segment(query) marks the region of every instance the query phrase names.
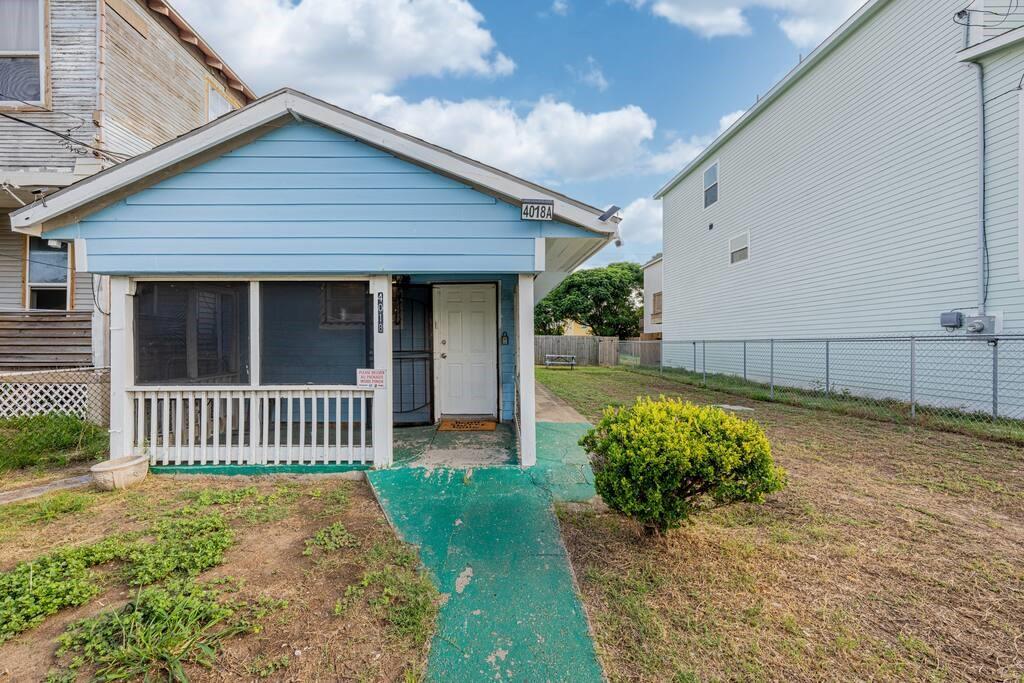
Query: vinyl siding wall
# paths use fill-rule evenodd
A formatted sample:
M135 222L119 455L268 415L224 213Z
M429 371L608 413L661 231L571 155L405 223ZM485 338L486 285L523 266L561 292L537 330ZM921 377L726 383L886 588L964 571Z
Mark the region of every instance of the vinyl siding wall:
M849 336L942 335L939 313L953 309L972 310L977 304L977 167L976 82L972 68L957 61L964 33L950 18L963 4L955 0L892 0L712 156L719 160L720 199L706 211L702 204L702 165L668 193L664 200L665 340L714 339L723 340ZM1004 332L1024 332L1024 292L1018 253L1018 95L1008 94L987 104L988 239L991 265L988 311L1004 314ZM954 346L944 342L924 347L917 356L917 399L923 402L982 411L991 408L992 349L985 343ZM909 347L880 342L832 347L831 381L835 390L909 400ZM825 380L825 345L776 345L775 378L780 384L821 389ZM741 344L668 345L665 358L668 365L707 367L709 372L742 374ZM1024 68L1024 49L995 54L986 65L987 99L1016 87ZM1024 418L1019 347L1006 346L1001 368L1001 414ZM748 377L768 381L769 345L748 345ZM749 261L729 264L729 240L749 230Z
M937 319L941 311L972 308L976 302L976 216L977 212L975 94L972 70L954 59L963 35L950 18L962 3L952 0L922 3L911 0L894 0L734 137L716 154L720 162L720 200L707 210L702 208L701 170L691 174L665 196L665 338L673 339L941 333ZM990 241L994 278L990 309L1005 311L1007 329L1023 329L1020 285L1008 286L1017 251L1010 236L1015 189L1005 180L993 183L990 200L998 218ZM992 169L1014 164L1016 132L990 130ZM728 240L749 230L750 260L730 266ZM1016 108L1012 95L999 106Z
M663 260L644 269L644 318L643 331L649 334L662 332L662 323L652 322L652 313L654 309L654 294L663 291ZM662 297L664 307L664 293Z
M377 272L512 273L535 271L535 237L593 237L590 233L567 225L520 220L519 208L315 124L289 124L218 158L145 189L72 225L49 232L48 237L86 238L90 271L108 274L336 274Z

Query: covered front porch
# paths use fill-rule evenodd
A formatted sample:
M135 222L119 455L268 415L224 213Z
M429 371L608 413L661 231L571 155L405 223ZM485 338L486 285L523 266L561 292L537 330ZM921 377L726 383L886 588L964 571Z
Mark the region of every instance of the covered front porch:
M173 468L238 467L291 471L305 467L325 471L390 466L394 459L393 425L418 426L425 433L445 418L473 417L497 422L495 431L448 434L435 442L449 442L478 465L499 452L498 460L529 465L535 449L532 400L526 414L525 396L533 396L532 274L460 274L357 275L338 279L285 278L112 278L113 352L125 362L113 367L112 455L146 455L152 466ZM524 394L520 368L527 368L529 392Z

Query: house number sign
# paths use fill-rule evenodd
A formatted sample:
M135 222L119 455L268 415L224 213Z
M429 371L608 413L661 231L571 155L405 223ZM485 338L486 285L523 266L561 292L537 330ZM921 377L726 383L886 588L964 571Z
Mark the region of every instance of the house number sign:
M377 292L377 333L384 333L384 292Z
M524 200L522 204L521 213L521 219L526 220L553 221L553 200Z

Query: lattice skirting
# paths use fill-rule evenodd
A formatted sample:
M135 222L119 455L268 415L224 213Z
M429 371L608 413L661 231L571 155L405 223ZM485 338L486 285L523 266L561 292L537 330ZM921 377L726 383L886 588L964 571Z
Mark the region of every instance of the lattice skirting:
M28 373L0 377L0 418L5 418L53 413L73 414L94 423L105 425L109 420L109 375L104 371L78 369L65 371L49 371L45 373Z

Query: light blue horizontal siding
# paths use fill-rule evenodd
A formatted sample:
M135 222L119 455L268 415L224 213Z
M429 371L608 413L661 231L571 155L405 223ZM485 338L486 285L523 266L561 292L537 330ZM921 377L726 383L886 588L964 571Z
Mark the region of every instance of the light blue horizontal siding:
M274 253L279 256L308 254L337 255L370 255L396 253L445 256L464 255L501 255L534 257L534 243L532 239L409 238L402 240L371 237L357 239L329 237L314 240L263 238L245 238L245 248L254 254ZM90 241L89 254L111 256L130 254L143 255L161 254L168 255L220 255L237 248L237 238L202 237L198 238L164 238L152 240L97 239Z
M152 274L222 274L245 275L274 274L313 274L388 273L404 274L419 272L428 267L432 270L447 270L451 272L516 273L533 271L533 257L498 255L487 256L396 254L351 255L317 254L290 255L233 253L229 256L193 254L187 255L101 255L89 257L90 271L95 273L127 275Z
M48 232L52 238L84 238L91 272L113 274L338 274L376 272L511 273L535 271L535 237L593 238L586 230L555 222L521 221L519 207L313 123L286 125L255 141L138 192L74 224Z
M217 223L213 231L209 222L175 221L174 238L213 237L252 238L279 238L283 239L340 237L361 238L368 236L397 238L414 237L462 238L485 237L490 239L552 237L577 237L581 231L573 227L557 223L498 221L482 224L470 221L450 221L418 222L386 221L374 222L371 234L363 222L326 221L312 222L245 222L229 221ZM124 238L158 235L167 228L166 222L135 221L129 222L102 222L89 222L89 230L81 230L79 226L70 226L46 232L49 237L67 239L84 236L88 233L94 236L90 240Z
M125 203L130 206L226 206L300 205L311 206L364 205L492 205L497 201L472 189L436 189L374 188L346 189L302 189L298 188L280 189L265 188L257 189L207 189L155 188L126 199Z

